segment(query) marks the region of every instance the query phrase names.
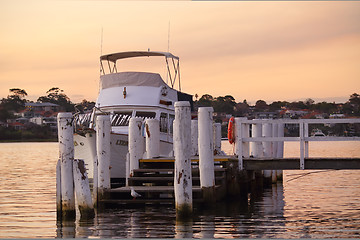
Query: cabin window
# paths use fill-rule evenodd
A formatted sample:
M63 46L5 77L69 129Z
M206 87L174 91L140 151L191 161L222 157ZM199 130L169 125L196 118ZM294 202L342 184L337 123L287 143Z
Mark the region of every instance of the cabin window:
M162 132L167 133L168 131L168 122L167 113L161 113L160 116L160 132Z
M111 117L111 125L114 126L127 126L129 125L129 121L132 115L132 113L130 112L116 112L112 114L111 113L110 119Z
M151 119L155 118L156 114L155 112L148 112L140 111L136 111L136 117L139 117L143 119L141 120Z
M169 114L169 124L170 134L173 134L173 122L175 118L175 115L171 114Z

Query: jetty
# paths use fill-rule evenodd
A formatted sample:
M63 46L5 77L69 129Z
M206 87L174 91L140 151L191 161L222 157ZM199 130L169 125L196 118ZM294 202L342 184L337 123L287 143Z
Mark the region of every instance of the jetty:
M179 218L191 215L194 203L206 207L226 198L231 199L247 198L252 189L261 188L267 185L282 181L282 170L329 169L360 169L360 158L314 158L309 156L309 144L314 141L359 141L360 137L356 136L347 137L329 136L309 136L309 124L360 124L360 119L259 119L235 118L233 126L229 129L234 137L234 155L227 155L221 151L221 125L213 122L212 115L213 111L211 107L198 108L198 120L191 120L190 102L175 102L175 118L173 126L173 150L169 156L160 156L159 151L160 140L157 136L159 132L159 121L154 119L143 120L135 117L130 119L129 128L129 139L126 166L126 178L124 186L111 182L109 159L110 133L110 118L106 115L97 116L97 160L94 164L94 171L92 189L92 194L88 189L87 173L80 164L73 165L72 115L66 114L58 115L59 131L60 159L58 165L59 170L57 183L58 187L58 215L65 216L64 211L72 210L73 194L68 193L75 192L77 197L84 195L84 209L95 207L106 208L117 206L128 206L148 204L169 204L175 206ZM298 142L300 153L298 158L284 158L284 145L286 141ZM296 137L284 137L285 124L297 125L299 132ZM84 181L86 192L79 194L78 190L83 192L84 187L77 187L83 185L75 184L75 190L71 188L71 181ZM82 175L81 179L70 176L78 167ZM131 193L131 188L142 196L134 197Z

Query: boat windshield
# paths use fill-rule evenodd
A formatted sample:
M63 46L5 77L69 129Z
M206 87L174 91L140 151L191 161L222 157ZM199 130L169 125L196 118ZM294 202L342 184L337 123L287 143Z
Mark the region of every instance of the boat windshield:
M110 115L111 122L111 126L127 126L129 125L129 121L132 115L132 112L116 112Z
M137 117L141 118L143 121L147 119L151 119L155 118L156 114L155 112L138 111L137 111L136 110L136 115L135 113L136 117Z

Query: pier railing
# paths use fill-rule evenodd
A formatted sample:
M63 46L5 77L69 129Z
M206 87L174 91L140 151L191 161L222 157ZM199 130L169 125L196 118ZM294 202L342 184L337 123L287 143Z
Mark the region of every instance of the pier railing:
M238 155L239 163L239 169L243 171L243 158L250 158L249 142L259 142L263 143L268 142L278 142L282 143L288 141L299 142L300 154L300 169L305 169L305 158L309 158L309 142L314 141L359 141L360 137L356 136L309 136L309 125L314 124L360 124L360 118L342 119L257 119L249 120L246 118L235 118L236 124L236 138L235 142L236 148L236 154ZM264 135L262 132L254 137L250 137L249 131L250 127L248 126L252 125L252 136L254 136L254 125L264 125L262 124L272 125L276 124L278 129L284 128L285 124L291 124L298 125L299 133L298 131L298 136L284 136L284 130L277 132L281 134Z

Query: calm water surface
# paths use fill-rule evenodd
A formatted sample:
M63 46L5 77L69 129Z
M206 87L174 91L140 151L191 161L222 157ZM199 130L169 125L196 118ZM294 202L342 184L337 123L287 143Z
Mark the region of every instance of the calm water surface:
M56 223L55 194L55 166L58 156L58 143L0 143L0 238L43 238L66 237L101 237L142 238L146 237L169 238L257 238L261 237L272 238L360 238L360 170L350 171L346 170L338 171L284 171L284 183L279 183L250 198L247 203L218 203L213 209L205 210L194 208L194 217L191 222L183 223L176 222L174 207L144 207L132 209L113 209L103 213L99 213L94 220ZM333 143L315 142L310 144L310 156L345 157L360 157L360 142L339 142ZM285 148L285 157L298 156L299 146L295 143L286 143ZM231 147L224 143L225 150L231 151ZM304 174L299 179L297 174Z

